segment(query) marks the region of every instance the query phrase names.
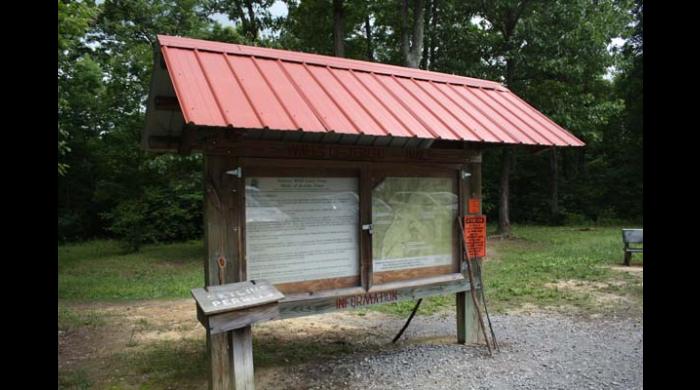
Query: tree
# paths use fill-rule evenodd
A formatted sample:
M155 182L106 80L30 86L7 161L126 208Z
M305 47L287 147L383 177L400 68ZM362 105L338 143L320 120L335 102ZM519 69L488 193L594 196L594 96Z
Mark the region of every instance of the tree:
M343 0L333 0L333 50L334 56L340 57L344 57L344 17Z
M304 0L302 1L288 1L288 17L277 24L281 35L275 42L277 46L285 49L329 55L337 55L342 44L342 56L348 58L371 60L374 56L374 28L371 8L375 6L375 0L350 0L334 1L331 6L328 0ZM313 23L308 22L313 19Z
M604 79L605 72L614 62L614 56L606 49L612 38L620 35L629 19L629 3L624 1L600 1L593 3L587 0L542 2L537 0L504 0L492 2L481 1L480 10L485 20L485 33L492 44L487 56L490 65L508 87L564 127L571 130L585 141L594 141L611 116L623 107L614 99L610 99L610 82ZM531 161L532 155L505 151L501 155L501 175L499 189L499 233L510 234L510 176L517 174L512 167L516 153ZM559 196L562 192L559 183L559 160L557 150L545 155L543 177L549 177L549 195L548 208L543 214L550 216L550 220L560 220ZM576 152L565 151L565 161L575 156L582 167L583 149Z
M620 53L619 73L614 80L614 96L623 102L624 110L619 110L611 119L602 134L599 150L599 161L595 166L599 184L604 190L599 196L609 208L608 214L615 214L627 219L635 219L640 222L643 214L642 194L643 190L643 58L643 1L637 0L632 12L634 20L630 38L626 42Z
M485 18L499 35L500 40L494 48L494 52L492 57L505 65L505 69L502 75L503 80L512 90L514 81L517 56L517 51L520 46L517 41L516 30L522 20L532 9L533 0L520 0L514 1L510 0L491 2L482 0L480 10ZM510 191L510 178L514 157L514 151L509 147L505 147L502 153L501 163L502 167L500 175L499 189L498 226L497 233L506 236L511 235L511 226L509 205Z
M197 194L202 191L197 185L198 175L192 178L186 172L201 172L201 159L197 157L161 156L145 152L139 147L157 33L205 37L216 29L195 1L177 1L107 0L96 6L91 3L71 3L72 9L79 9L73 4L82 4L90 9L88 27L83 23L81 29L71 35L59 33L59 46L64 49L67 42L73 45L71 50L59 52L59 60L63 54L66 61L59 61L59 128L68 130L70 136L66 141L70 151L63 162L71 166L58 182L59 224L59 238L71 240L106 235L124 237L123 232L114 229L128 219L129 202L139 202L140 211L161 212L158 218L142 213L148 220L141 226L152 232L138 237L148 240L168 240L190 238L201 229L201 219L196 221L197 213L190 213L195 220L186 219L177 209L202 208ZM178 207L168 208L149 207L149 203L166 198L177 203ZM153 194L169 194L160 199ZM166 219L162 210L170 210ZM137 248L139 242L130 245Z
M228 16L230 20L239 23L241 34L245 39L246 43L253 44L259 41L261 31L272 26L273 22L269 9L275 0L205 0L203 8L208 14L217 13L222 13Z
M595 208L597 205L584 205L578 200L591 199L596 190L588 185L593 183L587 168L587 156L598 152L602 131L624 106L623 102L614 96L612 83L605 76L608 69L617 63L617 55L607 48L614 37L627 37L626 25L630 22L631 3L627 1L601 1L594 3L586 1L549 2L545 12L534 12L522 32L529 37L526 46L521 49L520 54L526 61L522 62L516 82L517 92L558 123L588 143L586 147L560 152L555 149L548 153L550 185L549 218L551 222L558 223L564 220L564 212L572 209ZM578 196L565 199L558 199L562 189L566 189L565 194L575 190ZM560 177L559 170L560 161L569 168L566 177ZM554 42L551 36L559 36Z
M82 83L76 79L84 76L73 66L85 54L86 50L81 40L89 28L97 12L97 8L93 2L80 2L58 1L58 108L59 118L67 115L71 110L72 103L70 93L74 85ZM59 122L58 131L59 135L58 140L58 175L64 176L70 166L66 161L66 156L71 150L69 140L72 127L81 125L65 120ZM88 57L84 57L78 65L89 61Z
M423 50L424 32L424 17L425 9L423 0L413 0L412 15L413 22L410 31L408 26L409 14L409 0L402 0L401 17L402 22L401 37L401 50L404 60L405 66L413 68L418 68L420 63Z

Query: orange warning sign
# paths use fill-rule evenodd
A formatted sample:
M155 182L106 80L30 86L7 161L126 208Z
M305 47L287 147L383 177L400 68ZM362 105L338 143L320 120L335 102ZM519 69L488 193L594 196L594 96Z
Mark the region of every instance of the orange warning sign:
M476 198L470 198L468 201L468 213L471 214L478 214L481 212L480 207L480 199Z
M486 257L486 217L482 214L477 216L464 216L464 236L465 244L467 247L469 258L472 259L479 257Z

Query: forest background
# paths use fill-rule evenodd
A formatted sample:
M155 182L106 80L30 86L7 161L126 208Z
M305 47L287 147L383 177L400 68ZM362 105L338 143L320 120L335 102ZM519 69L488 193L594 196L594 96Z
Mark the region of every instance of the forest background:
M170 242L202 238L202 156L147 153L140 146L157 33L347 57L499 81L586 143L584 148L534 150L514 147L488 149L483 158L484 211L502 235L509 235L511 223L560 225L571 224L642 224L643 162L642 101L643 93L643 6L641 0L266 0L142 0L58 1L58 242L72 242L100 238L117 238L133 251L145 243Z

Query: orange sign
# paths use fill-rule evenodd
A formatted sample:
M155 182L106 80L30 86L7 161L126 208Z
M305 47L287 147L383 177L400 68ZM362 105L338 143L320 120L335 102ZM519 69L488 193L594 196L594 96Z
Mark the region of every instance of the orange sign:
M477 216L464 216L464 238L468 253L470 259L486 256L486 217L482 214Z
M468 213L471 214L478 214L481 212L480 207L480 199L476 198L470 198L468 201Z

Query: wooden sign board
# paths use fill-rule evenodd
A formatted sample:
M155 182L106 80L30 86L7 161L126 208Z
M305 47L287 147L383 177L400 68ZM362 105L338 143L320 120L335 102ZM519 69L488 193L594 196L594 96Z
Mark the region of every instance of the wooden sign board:
M467 247L469 258L473 259L486 256L486 217L482 215L477 216L464 216L464 239Z
M242 328L259 322L277 319L280 317L280 307L279 303L276 302L248 308L216 314L206 317L202 314L199 320L204 326L208 328L211 334L223 333L228 331ZM198 318L199 316L200 309L198 307Z
M280 301L285 296L268 282L263 280L258 280L214 286L210 286L206 288L196 288L191 291L193 296L204 315L209 316L213 314L239 310Z

